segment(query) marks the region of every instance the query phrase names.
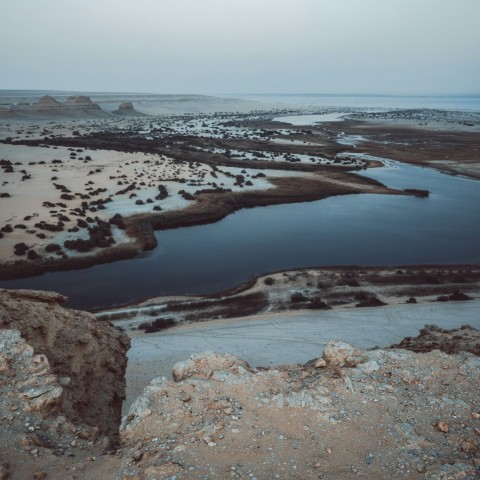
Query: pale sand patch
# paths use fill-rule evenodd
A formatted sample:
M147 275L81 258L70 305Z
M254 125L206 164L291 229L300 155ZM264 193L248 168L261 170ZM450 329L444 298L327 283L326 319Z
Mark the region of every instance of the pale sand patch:
M292 145L311 146L324 146L324 144L311 142L300 140L292 140L279 138L275 138L270 140L270 142L277 144L286 145Z
M0 144L0 157L13 163L14 173L2 174L0 193L8 193L11 198L1 198L0 225L25 225L25 229L15 228L13 232L4 234L4 238L0 240L0 256L3 261L17 259L13 254L13 248L16 243L24 242L43 255L45 246L50 243L63 243L66 239L88 238L87 229L82 229L78 232L66 232L77 224L77 216L72 213L72 209L82 207L82 201L111 198L110 202L105 204L105 209L92 212L86 210L86 215L107 221L116 213L126 216L141 213L153 212L153 207L158 206L163 210L176 210L190 205L194 201L184 199L179 192L184 191L191 194L203 189L223 188L235 191L265 190L273 187L268 178L310 175L301 172L265 171L266 177L254 178L261 170L230 167L220 167L216 169L204 164L179 162L160 155L84 149L50 148ZM63 232L51 232L38 229L35 224L42 221L55 225L60 215L68 216ZM75 199L67 200L61 198L62 190L56 188L54 184L63 185ZM158 185L165 185L169 196L162 200L154 199L159 193ZM115 230L114 237L118 244L133 241ZM242 175L252 185L235 185L237 175ZM124 193L118 193L134 182L137 189ZM43 232L47 238L41 239L35 235ZM26 171L31 178L22 181ZM77 158L69 157L74 149ZM89 195L90 199L82 199L80 195ZM55 206L43 206L44 202L49 202ZM91 157L91 161L84 161L87 156ZM51 163L57 159L62 163ZM57 203L64 203L66 207L62 207ZM98 189L106 190L95 194Z

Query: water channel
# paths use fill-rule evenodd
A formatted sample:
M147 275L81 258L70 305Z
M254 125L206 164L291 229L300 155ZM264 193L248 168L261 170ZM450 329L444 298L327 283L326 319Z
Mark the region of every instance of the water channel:
M429 189L430 198L364 194L333 197L319 201L241 210L214 224L157 232L158 247L134 259L96 266L83 270L49 273L32 278L0 282L0 288L31 288L58 291L70 297L70 306L82 308L107 307L161 295L215 292L235 286L255 275L285 269L312 266L355 265L457 264L480 263L480 182L442 173L434 169L418 167L386 160L386 167L367 170L365 174L391 187Z

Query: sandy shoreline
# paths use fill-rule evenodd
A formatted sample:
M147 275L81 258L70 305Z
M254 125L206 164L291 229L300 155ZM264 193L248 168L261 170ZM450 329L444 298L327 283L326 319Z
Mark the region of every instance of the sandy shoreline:
M61 134L52 134L53 128L41 132L50 135L41 140L21 139L13 143L7 139L0 147L4 180L0 189L1 199L0 278L4 280L32 276L48 271L82 268L119 259L132 258L140 251L152 249L157 244L152 231L215 222L242 208L317 200L331 196L356 193L406 194L386 187L375 181L349 173L367 165L375 166L379 163L356 159L335 160L313 156L308 164L291 156L279 161L233 158L222 150L208 152L178 148L158 150L158 143L150 140L135 141L131 147L116 143L117 134L101 138L101 145L97 144L95 134L85 137L68 137L68 129L59 124ZM280 146L272 144L272 157L279 155L278 151L297 151L311 148L296 145ZM251 139L241 141L259 147L254 128ZM122 216L121 222L113 221L118 214ZM261 147L268 150L269 146L263 143ZM101 232L92 234L92 228Z
M332 293L337 305L341 306L344 299L355 294L360 287L371 289L388 298L398 299L407 295L417 295L420 303L424 296L426 301L430 301L440 294L455 290L462 290L466 287L468 291L474 294L480 293L480 265L400 265L387 267L383 266L374 267L370 266L316 266L293 269L283 269L255 276L247 281L226 290L200 295L169 295L153 297L144 301L125 304L109 308L100 308L91 310L101 315L111 313L115 314L134 308L145 309L172 302L179 304L201 299L212 300L231 298L245 294L273 289L277 294L275 305L281 301L288 303L288 295L297 290L305 290L312 294L318 293L320 288L322 294ZM353 299L350 306L355 306Z

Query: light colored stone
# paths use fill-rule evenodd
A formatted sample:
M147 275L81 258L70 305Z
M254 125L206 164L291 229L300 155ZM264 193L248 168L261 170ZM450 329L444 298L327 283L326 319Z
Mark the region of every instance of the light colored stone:
M439 430L444 433L448 433L449 432L449 428L448 424L444 421L439 421L436 426L437 426L438 430Z
M321 358L320 358L315 362L314 367L315 368L322 368L326 367L327 363L325 359Z
M210 378L214 372L221 371L228 371L237 374L244 374L252 370L248 363L231 355L223 355L212 352L202 352L191 356L188 360L180 362L174 365L172 373L173 380L177 382L191 377L206 378Z
M323 357L327 363L329 365L341 367L347 366L348 367L354 367L361 363L365 362L367 358L365 354L359 350L344 342L331 340L325 346Z

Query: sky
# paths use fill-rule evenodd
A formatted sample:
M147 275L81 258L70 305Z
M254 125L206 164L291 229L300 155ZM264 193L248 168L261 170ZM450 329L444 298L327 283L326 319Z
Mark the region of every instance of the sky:
M0 5L0 89L20 89L168 93L223 94L274 93L456 94L480 93L480 0L103 0L1 0Z

